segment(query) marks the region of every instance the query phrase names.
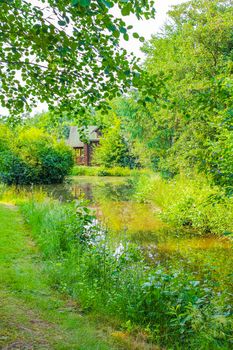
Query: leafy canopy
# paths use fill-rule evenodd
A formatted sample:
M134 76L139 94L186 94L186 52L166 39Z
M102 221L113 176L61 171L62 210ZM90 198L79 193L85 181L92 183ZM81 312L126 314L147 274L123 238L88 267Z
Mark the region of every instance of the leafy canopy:
M122 16L134 14L140 19L154 17L154 1L147 0L40 0L33 2L26 0L1 0L0 17L0 103L11 111L19 112L25 109L30 109L37 101L46 102L50 105L57 105L62 103L63 107L72 105L73 101L80 114L87 105L100 106L106 98L110 98L131 85L133 79L137 79L137 61L133 56L129 59L126 50L120 48L119 43L122 35L126 41L133 26L127 26L122 18L116 18L111 14L111 10L114 6L120 10ZM138 37L137 33L133 33L134 37Z
M216 183L227 187L231 193L233 182L233 163L232 159L233 141L232 131L233 119L233 47L232 43L233 13L232 1L224 0L193 0L175 7L169 12L170 18L162 33L155 36L143 47L147 55L144 67L144 79L141 79L141 86L137 95L127 99L121 105L121 112L133 140L141 143L145 149L150 151L152 160L159 170L167 174L183 172L188 174L197 169L211 175Z

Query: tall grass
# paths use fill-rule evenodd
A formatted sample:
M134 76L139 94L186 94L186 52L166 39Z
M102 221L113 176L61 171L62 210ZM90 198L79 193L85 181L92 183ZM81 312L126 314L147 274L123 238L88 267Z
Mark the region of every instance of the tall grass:
M20 206L25 218L32 229L34 238L40 247L44 257L48 279L53 287L70 295L81 303L84 313L91 309L112 317L118 318L123 328L132 330L138 327L143 328L149 339L173 349L230 349L230 334L232 322L230 316L229 289L219 293L213 280L208 278L208 271L203 270L201 274L187 264L182 267L182 261L169 265L160 263L156 265L146 262L145 258L139 248L129 242L121 243L116 247L111 245L108 236L108 232L101 227L87 208L80 203L74 203L64 204L48 199L42 202L37 202L32 199L25 202L21 202Z
M0 183L0 201L3 202L9 203L14 205L23 202L30 200L34 200L38 202L44 201L46 197L46 195L43 190L43 189L37 186L34 189L33 185L31 186L14 186L16 185L9 186Z
M190 178L180 175L169 181L163 179L159 176L143 176L137 179L135 187L135 197L138 201L154 203L162 209L162 216L163 220L177 228L183 228L187 227L192 229L195 234L207 234L228 235L233 234L233 197L227 197L223 191L218 186L212 186L206 178L200 175Z

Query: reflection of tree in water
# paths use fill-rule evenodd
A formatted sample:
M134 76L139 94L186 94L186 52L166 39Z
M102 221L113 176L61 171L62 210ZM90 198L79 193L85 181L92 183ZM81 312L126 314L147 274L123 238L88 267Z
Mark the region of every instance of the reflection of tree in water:
M132 191L132 186L127 183L122 184L117 183L105 182L100 179L97 183L88 182L68 183L63 184L51 185L39 186L47 195L56 199L64 200L64 201L82 197L83 195L87 199L94 203L104 200L119 201L129 201Z
M71 190L71 184L67 183L62 184L45 185L27 186L20 186L21 189L24 189L29 192L36 190L42 191L44 193L49 197L63 201L69 201L74 199L74 197Z
M109 200L118 202L119 201L129 201L132 194L132 187L131 185L127 183L123 184L104 183L104 184L96 186L93 186L93 198L94 196L96 202L98 202L104 200Z

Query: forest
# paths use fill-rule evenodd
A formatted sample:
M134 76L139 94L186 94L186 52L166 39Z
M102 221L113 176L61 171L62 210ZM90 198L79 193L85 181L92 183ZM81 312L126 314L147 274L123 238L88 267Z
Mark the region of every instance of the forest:
M97 0L40 1L38 5L26 0L2 0L0 12L0 106L9 112L0 116L0 222L1 272L0 347L5 350L14 349L136 350L231 349L233 345L233 257L232 253L233 219L233 0L189 0L170 7L167 22L147 41L126 22L130 14L144 21L155 17L157 1ZM121 39L129 43L132 37L139 42L145 59L140 60L121 47ZM37 103L46 103L49 110L33 113ZM92 144L90 130L97 132ZM75 141L71 139L71 130L76 130ZM119 18L111 13L117 6ZM91 164L82 165L87 156Z

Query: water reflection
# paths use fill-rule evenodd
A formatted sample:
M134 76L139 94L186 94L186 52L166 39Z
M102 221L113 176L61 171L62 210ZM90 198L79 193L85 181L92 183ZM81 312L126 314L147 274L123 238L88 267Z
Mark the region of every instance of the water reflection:
M208 237L198 236L190 231L182 232L176 232L175 228L169 228L160 220L160 209L148 204L137 203L133 197L133 187L127 179L120 177L73 177L70 181L62 185L54 185L45 187L48 194L53 197L65 200L70 200L84 196L90 203L90 207L92 207L101 221L113 231L119 234L122 231L126 231L130 234L132 239L139 241L160 243L160 249L174 251L188 248L193 249L212 249L221 247L228 249L231 245L229 240L212 237Z

